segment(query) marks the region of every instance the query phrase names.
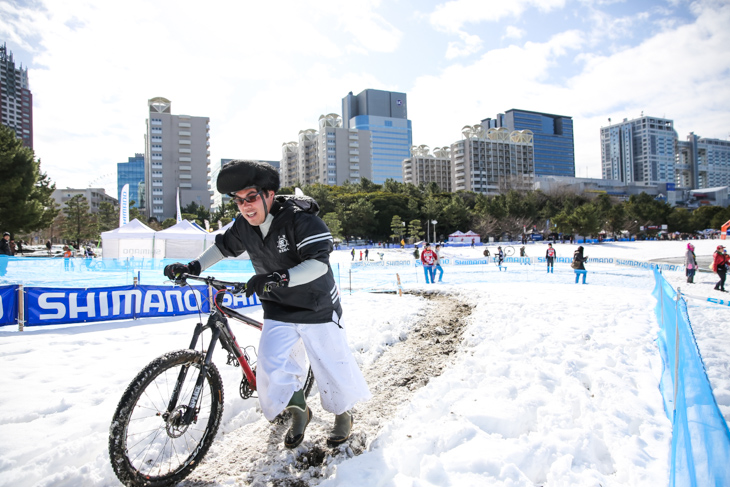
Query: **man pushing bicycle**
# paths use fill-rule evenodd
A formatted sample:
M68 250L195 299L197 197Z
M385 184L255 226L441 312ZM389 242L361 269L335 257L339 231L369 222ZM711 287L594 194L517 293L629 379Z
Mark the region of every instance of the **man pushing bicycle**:
M215 244L187 264L175 263L164 268L164 275L173 280L183 273L197 275L224 258L237 257L247 250L256 273L247 283L246 296L257 294L264 311L264 324L260 340L256 375L259 400L264 415L270 422L285 409L291 411L292 421L285 438L286 448L295 448L302 442L306 428L313 417L311 410L306 404L303 389L307 373L304 357L306 353L319 389L321 402L324 409L335 414L334 425L328 439L329 446L341 444L349 438L353 423L351 410L357 402L370 399L371 394L347 343L339 294L329 262L329 255L333 249L333 238L327 226L317 215L319 208L314 199L304 196L275 195L280 186L278 171L270 165L253 161L237 160L224 165L216 179L219 193L231 195L242 216L223 234L216 236Z

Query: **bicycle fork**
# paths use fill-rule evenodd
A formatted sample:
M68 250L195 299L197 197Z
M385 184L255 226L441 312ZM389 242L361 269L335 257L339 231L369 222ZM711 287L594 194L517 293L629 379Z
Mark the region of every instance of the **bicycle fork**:
M218 327L212 327L212 335L210 345L206 353L206 357L201 365L199 373L189 402L180 422L185 425L191 424L197 412L197 405L210 362L211 363L215 345L220 336L221 332ZM188 372L190 365L184 365L180 371L168 405L165 419L167 419L172 412L177 406L183 384ZM194 331L189 349L194 350L203 328L202 323L198 323Z

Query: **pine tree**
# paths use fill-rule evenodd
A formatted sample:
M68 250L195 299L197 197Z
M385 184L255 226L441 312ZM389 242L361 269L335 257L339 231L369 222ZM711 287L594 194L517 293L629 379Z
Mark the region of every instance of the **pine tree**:
M13 130L4 126L0 126L0 231L19 232L27 233L48 227L53 221L58 212L55 208L52 196L55 186L46 175L40 169L40 160L36 161L32 149L23 146L21 141L17 139Z
M76 248L79 248L81 241L96 238L96 225L94 225L94 218L89 212L89 206L85 197L81 194L77 194L67 201L63 210L66 217L64 223L62 237L76 243Z

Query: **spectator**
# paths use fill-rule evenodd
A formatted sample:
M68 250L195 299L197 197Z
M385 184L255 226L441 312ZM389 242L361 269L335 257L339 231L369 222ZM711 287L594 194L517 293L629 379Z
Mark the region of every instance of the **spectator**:
M697 269L697 264L696 257L694 252L695 246L691 243L687 243L687 251L685 255L685 263L686 269L687 283L693 283L693 279Z
M554 261L556 257L556 252L552 245L552 243L548 243L548 248L546 252L547 268L547 272L550 273L554 273Z
M725 292L724 286L726 278L727 269L729 261L726 249L723 245L718 245L716 250L713 255L713 270L717 273L721 280L715 285L714 289Z
M436 260L434 270L434 277L437 270L439 274L438 282L442 282L443 270L441 266L441 257L440 253L441 249L441 245L437 244L435 247Z
M2 240L0 240L0 255L4 255L11 256L13 255L12 252L9 242L10 242L10 234L9 232L5 232L3 236Z
M426 279L426 283L434 283L435 274L434 270L434 266L437 260L436 253L431 249L430 244L426 241L424 249L420 257L424 270L425 277Z

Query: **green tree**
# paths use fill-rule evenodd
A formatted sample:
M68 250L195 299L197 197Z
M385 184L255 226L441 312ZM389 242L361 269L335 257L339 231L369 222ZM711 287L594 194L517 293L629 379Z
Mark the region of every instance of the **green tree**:
M344 212L345 217L343 220L342 225L346 235L357 237L366 237L371 236L376 225L376 221L375 217L378 212L374 209L373 204L364 197L359 197L347 207Z
M96 216L97 231L100 233L114 229L118 227L119 217L118 207L109 202L101 202Z
M400 216L394 215L391 220L390 226L391 234L388 236L393 239L397 239L399 242L403 238L405 229L405 225Z
M93 239L97 238L96 227L94 224L94 218L89 212L89 206L85 197L81 194L77 194L67 201L63 210L65 217L62 233L63 238L73 241L77 249L83 240Z
M167 218L159 225L163 228L161 229L166 229L171 227L175 225L177 222L175 218Z
M129 204L129 221L131 221L137 218L140 222L144 222L144 218L139 209L135 206L134 206L136 202L132 199Z
M17 139L13 130L0 124L0 231L8 231L12 233L22 232L26 233L46 228L52 223L58 212L53 203L52 194L56 186L50 180L40 169L40 160L35 160L33 151L23 146L21 141Z
M421 221L416 219L409 221L408 228L408 236L415 241L419 241L424 234Z
M703 230L713 228L719 229L721 226L713 227L712 222L716 215L717 215L723 211L723 207L711 206L701 206L693 211L692 216L692 221L693 227L697 230Z
M342 226L340 220L336 212L331 212L323 215L322 219L328 227L333 237L341 240L343 237L342 230Z
M571 222L573 227L580 235L587 236L598 234L602 226L602 221L599 210L591 203L578 206L571 217Z

